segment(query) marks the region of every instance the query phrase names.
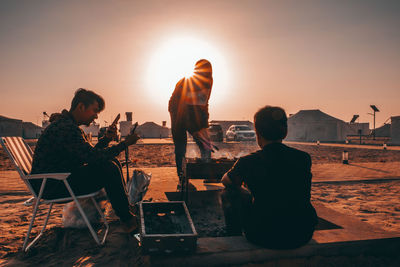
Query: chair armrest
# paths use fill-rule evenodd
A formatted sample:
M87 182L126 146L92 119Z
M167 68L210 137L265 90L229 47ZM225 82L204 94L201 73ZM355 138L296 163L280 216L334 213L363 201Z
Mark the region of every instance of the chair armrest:
M38 179L49 178L59 180L66 180L67 178L71 173L42 173L40 174L35 174L27 175L26 174L25 179Z

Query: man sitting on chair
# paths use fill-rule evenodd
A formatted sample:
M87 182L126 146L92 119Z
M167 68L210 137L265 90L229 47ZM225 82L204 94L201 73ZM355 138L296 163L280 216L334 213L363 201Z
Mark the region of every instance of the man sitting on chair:
M31 174L67 172L71 174L67 179L73 191L79 195L92 193L104 188L116 214L120 219L126 231L131 232L137 228L137 222L135 216L131 211L125 189L121 166L116 156L138 140L139 136L135 134L128 135L125 140L116 145L108 146L110 141L117 137L117 130L115 125L110 126L105 136L94 146L87 140L85 133L81 130L80 125L88 125L98 118L98 114L104 109L105 103L102 97L92 91L81 88L76 91L69 111L63 110L60 115L55 117L53 122L44 130L37 143L33 159ZM69 193L62 181L49 179L47 183L43 195L43 199L70 197ZM31 184L35 191L39 192L42 180L32 180Z

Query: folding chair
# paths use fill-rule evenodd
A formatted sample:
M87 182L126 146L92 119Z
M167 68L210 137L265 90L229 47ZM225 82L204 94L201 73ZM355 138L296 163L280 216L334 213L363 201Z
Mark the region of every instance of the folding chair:
M25 142L23 138L19 137L1 137L0 140L3 147L13 163L21 178L24 182L33 196L33 200L36 200L28 231L23 246L23 250L26 252L37 242L42 235L47 225L49 219L53 204L59 204L74 201L88 228L95 241L99 245L104 245L109 228L108 223L103 213L94 198L101 190L90 194L82 195L76 195L71 188L67 180L70 173L51 173L37 174L29 175L32 165L33 153L29 146ZM78 200L82 198L91 198L93 203L103 220L106 229L103 237L100 242L99 236L94 230L87 217ZM52 199L41 199L46 185L47 179L54 179L63 181L71 197ZM36 216L38 208L40 204L50 204L42 231L27 245L29 238ZM39 194L34 190L29 181L33 179L43 179L41 185ZM28 202L32 202L30 198L25 204Z

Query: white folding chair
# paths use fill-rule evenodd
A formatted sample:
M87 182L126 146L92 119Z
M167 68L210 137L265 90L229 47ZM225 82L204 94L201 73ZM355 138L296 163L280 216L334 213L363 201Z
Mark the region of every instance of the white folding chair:
M51 173L37 174L29 175L32 165L33 153L29 146L25 142L23 138L19 137L1 137L0 140L3 147L12 161L20 176L33 196L35 204L29 227L23 246L23 250L26 252L37 242L42 235L47 225L50 214L54 203L58 204L74 201L88 228L95 241L99 245L104 244L108 233L109 227L108 223L103 213L94 198L101 190L90 194L82 195L76 195L71 188L67 180L70 173ZM91 198L93 203L103 220L106 229L103 237L100 242L99 237L93 228L80 204L78 200L82 198ZM46 185L47 179L54 179L63 181L71 197L52 199L41 199ZM49 209L43 226L40 233L28 244L29 237L35 220L38 208L40 204L50 204ZM33 179L43 179L41 185L40 190L38 195L33 189L29 181ZM26 205L33 201L32 199L25 202Z

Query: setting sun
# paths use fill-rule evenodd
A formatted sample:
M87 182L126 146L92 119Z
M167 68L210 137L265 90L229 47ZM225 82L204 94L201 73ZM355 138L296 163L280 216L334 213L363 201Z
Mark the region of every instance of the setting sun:
M221 99L228 87L228 70L225 59L218 49L207 41L189 37L176 37L167 39L158 46L152 53L148 66L146 82L151 89L148 91L154 101L166 105L174 89L177 82L184 77L190 77L193 73L195 63L200 59L206 59L210 61L213 68L214 85L211 95L210 102L214 102Z

